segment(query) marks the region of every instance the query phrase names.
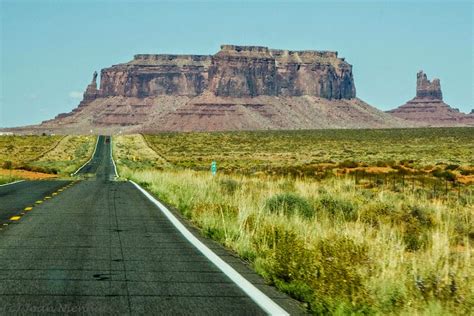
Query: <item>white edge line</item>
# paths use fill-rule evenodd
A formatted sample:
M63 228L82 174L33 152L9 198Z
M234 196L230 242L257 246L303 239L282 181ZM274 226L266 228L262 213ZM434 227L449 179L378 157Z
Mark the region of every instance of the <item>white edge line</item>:
M18 183L26 181L24 180L18 180L16 181L0 185L1 186L5 186L12 185Z
M168 219L187 240L228 277L240 288L260 307L267 313L271 315L290 315L288 313L252 284L241 275L206 246L189 231L164 205L153 197L153 196L132 180L129 180L132 184L146 196L151 202L155 204Z
M97 138L95 148L93 153L90 159L80 167L73 173L70 175L73 176L77 174L77 173L91 161L95 155L97 148L100 136L98 134Z
M109 136L110 142L110 154L112 162L114 167L115 177L119 177L119 176L115 162L113 156L113 151L112 136Z

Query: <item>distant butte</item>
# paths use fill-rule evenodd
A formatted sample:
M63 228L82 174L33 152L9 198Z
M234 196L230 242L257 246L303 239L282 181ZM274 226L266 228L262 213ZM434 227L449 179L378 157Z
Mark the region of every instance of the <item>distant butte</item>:
M439 79L428 80L427 76L423 71L419 71L417 75L416 92L416 96L405 104L397 108L386 112L399 118L416 123L420 126L474 126L474 118L472 114L465 114L443 102L443 98L440 81Z
M131 61L102 69L100 73L100 87L97 83L98 74L94 73L91 83L87 87L82 101L72 112L57 115L54 119L26 128L53 133L138 133L154 133L164 131L202 131L292 129L409 127L413 125L381 111L357 98L351 65L336 52L306 50L300 51L280 50L257 46L222 45L220 51L213 55L138 54Z

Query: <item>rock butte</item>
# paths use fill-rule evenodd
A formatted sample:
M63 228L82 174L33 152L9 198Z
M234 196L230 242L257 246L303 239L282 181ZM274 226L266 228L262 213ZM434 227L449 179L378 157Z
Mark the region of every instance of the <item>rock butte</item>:
M379 110L357 98L351 65L333 51L299 51L279 50L258 46L222 45L220 51L213 55L188 55L138 54L129 62L111 66L100 71L100 88L97 83L98 73L94 73L92 81L87 87L82 101L72 112L59 114L54 119L45 121L40 125L16 129L17 132L33 130L54 133L138 133L153 133L163 131L207 131L242 130L344 128L375 128L412 127L418 124ZM439 80L431 83L422 80L419 97L440 98Z
M164 95L189 96L199 96L207 91L217 96L228 97L284 96L295 96L310 95L330 99L350 99L355 97L355 89L352 73L352 66L337 56L337 52L271 50L265 47L222 45L221 50L213 56L191 55L135 55L132 61L101 70L100 90L95 89L94 83L89 86L84 97L89 100L99 97L120 96L141 98Z
M423 71L419 71L417 75L416 92L416 96L405 104L397 108L386 112L398 117L410 121L415 122L419 125L424 126L474 126L474 115L461 113L458 109L451 107L444 102L439 79L434 79L430 82L427 78L427 76Z

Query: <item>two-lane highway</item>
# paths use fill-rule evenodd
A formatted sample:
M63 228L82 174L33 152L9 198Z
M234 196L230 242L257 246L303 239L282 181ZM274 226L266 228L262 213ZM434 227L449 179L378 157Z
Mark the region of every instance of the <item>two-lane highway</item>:
M130 182L114 181L115 175L108 138L100 136L94 157L80 172L95 174L63 190L57 191L68 183L58 183L43 185L29 183L12 185L9 189L0 188L0 205L6 205L22 207L45 195L51 196L34 207L17 221L0 230L0 313L60 313L64 312L124 314L263 314L264 310L255 301L184 237L161 211ZM260 279L226 251L213 243L204 241L219 257L224 259L261 289L267 289ZM294 306L288 298L270 288L265 292L280 306ZM44 188L35 195L34 190L24 191L23 186L32 188L36 186ZM6 218L11 215L3 215L6 210L1 208L0 215Z

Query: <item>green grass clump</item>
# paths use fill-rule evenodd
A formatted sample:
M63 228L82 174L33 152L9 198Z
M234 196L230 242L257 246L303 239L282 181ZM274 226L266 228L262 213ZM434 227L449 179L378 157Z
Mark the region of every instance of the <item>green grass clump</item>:
M282 194L278 194L268 199L265 204L265 208L272 213L282 213L288 216L292 215L297 214L305 218L310 219L314 216L315 212L314 209L308 201L304 198L295 194L291 193L284 193Z
M10 183L16 181L21 179L19 178L14 176L6 175L0 175L0 185Z
M339 197L333 196L327 194L323 194L317 199L316 203L318 211L324 212L328 214L333 217L341 217L348 220L353 220L357 218L357 212L356 208L352 202Z
M334 236L319 240L317 244L310 247L306 246L303 240L294 233L283 230L279 230L275 237L273 254L269 268L272 276L272 280L282 290L301 300L308 302L310 311L316 314L334 314L338 312L351 313L362 313L370 311L370 299L363 281L364 277L362 272L369 263L368 250L366 245L357 243L351 239L344 236Z
M237 190L240 186L239 182L235 180L230 178L226 178L219 181L219 184L222 191L226 194L233 195Z

